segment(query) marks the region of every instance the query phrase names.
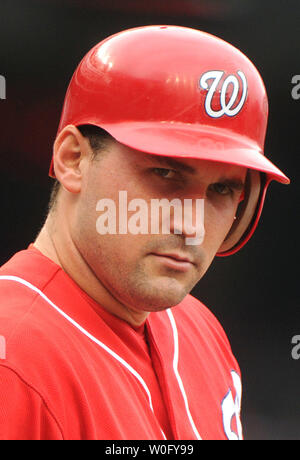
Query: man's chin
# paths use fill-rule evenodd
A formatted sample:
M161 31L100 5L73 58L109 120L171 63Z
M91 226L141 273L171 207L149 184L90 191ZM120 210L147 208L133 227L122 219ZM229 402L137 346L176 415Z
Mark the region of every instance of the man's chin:
M173 282L171 287L169 284L164 283L160 283L160 287L157 289L157 285L152 287L150 286L142 292L135 293L135 305L141 310L152 312L157 311L161 311L174 306L178 305L186 296L192 290L177 284Z

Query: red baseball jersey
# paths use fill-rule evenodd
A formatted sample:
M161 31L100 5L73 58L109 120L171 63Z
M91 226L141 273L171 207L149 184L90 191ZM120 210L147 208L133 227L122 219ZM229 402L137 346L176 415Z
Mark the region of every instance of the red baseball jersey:
M211 312L190 294L179 305L161 312L151 313L141 327L136 328L109 313L91 298L57 265L32 245L16 254L0 268L0 439L67 440L161 440L242 439L242 430L240 420L241 383L239 368L222 327Z

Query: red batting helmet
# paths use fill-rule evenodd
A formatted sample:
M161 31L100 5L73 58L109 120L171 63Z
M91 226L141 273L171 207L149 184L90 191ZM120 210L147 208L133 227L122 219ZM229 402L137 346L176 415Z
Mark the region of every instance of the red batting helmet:
M65 99L58 132L70 123L76 126L88 124L95 125L105 130L119 142L137 150L154 154L182 158L190 158L208 160L239 165L248 168L244 199L238 207L237 217L218 254L223 256L237 252L251 237L257 225L262 209L267 188L272 179L282 183L289 183L289 179L265 157L263 153L268 114L268 103L264 84L257 70L247 57L231 45L216 37L198 30L183 27L158 25L141 27L123 31L105 39L90 50L78 66L70 82ZM55 177L52 159L49 175Z

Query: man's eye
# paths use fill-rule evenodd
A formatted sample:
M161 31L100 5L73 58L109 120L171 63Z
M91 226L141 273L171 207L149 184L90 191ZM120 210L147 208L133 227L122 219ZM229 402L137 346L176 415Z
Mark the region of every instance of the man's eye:
M220 195L229 195L232 193L232 189L226 184L222 183L215 183L210 185L210 189L216 193Z
M176 174L176 171L171 169L161 168L153 168L154 173L160 176L161 177L168 179L172 179L175 178Z

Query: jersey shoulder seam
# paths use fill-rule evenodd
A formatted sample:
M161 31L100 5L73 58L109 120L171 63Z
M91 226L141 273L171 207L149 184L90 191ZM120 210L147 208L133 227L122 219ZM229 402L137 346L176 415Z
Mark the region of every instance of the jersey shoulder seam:
M18 371L11 366L3 363L0 363L0 367L6 368L7 369L14 373L20 381L36 394L38 395L47 411L52 419L53 419L61 435L63 440L64 440L64 436L62 428L59 422L53 412L50 408L45 399L42 395L40 391L36 389L33 385L26 381L22 376L19 371Z
M37 299L40 298L40 295L37 291L34 296L28 304L23 313L19 318L16 323L14 328L11 331L9 337L6 337L7 343L17 332L17 331L21 326L27 316L31 311ZM47 286L53 279L56 275L59 270L59 268L57 269L45 283L40 287L42 288L37 288L42 292L43 292ZM17 281L11 281L16 284L24 287L25 286ZM21 277L17 277L27 282L26 278Z

